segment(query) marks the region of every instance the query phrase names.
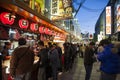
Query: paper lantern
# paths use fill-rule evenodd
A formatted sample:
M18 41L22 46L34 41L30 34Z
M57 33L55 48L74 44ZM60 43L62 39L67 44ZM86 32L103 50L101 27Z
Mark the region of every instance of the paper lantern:
M25 29L27 29L29 25L29 24L28 20L22 19L21 20L20 18L19 23L20 28Z
M45 28L44 30L45 34L49 34L50 31L49 28Z
M38 24L34 23L33 22L30 26L30 29L33 31L37 31L38 29Z
M39 32L42 33L44 33L44 27L42 26L39 27Z
M0 18L2 23L5 24L12 25L13 24L15 19L15 15L11 15L13 14L7 12L3 12L2 14L1 12Z
M53 35L53 30L49 30L49 35Z

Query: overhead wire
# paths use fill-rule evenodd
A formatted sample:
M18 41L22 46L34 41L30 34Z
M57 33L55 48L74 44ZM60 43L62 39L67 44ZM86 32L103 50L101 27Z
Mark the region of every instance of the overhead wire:
M82 0L79 4L79 6L74 16L75 18L77 14L83 4L86 0ZM77 3L77 2L76 1L76 3Z
M80 2L76 1L78 0L73 0L76 5L79 5L79 7L76 11L75 9L76 13L74 17L76 16L81 7L86 10L90 12L96 12L100 11L104 9L104 7L99 9L95 9L89 8L82 4L86 1L84 0L83 0Z
M88 11L95 12L97 12L103 10L105 8L96 9L92 9L87 7L83 5L82 4L82 8Z

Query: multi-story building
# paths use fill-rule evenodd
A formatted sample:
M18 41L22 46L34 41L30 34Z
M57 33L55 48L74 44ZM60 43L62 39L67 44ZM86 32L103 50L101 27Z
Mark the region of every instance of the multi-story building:
M102 40L101 39L110 37L116 33L119 33L120 31L120 24L119 26L120 21L119 16L120 18L120 0L110 0L105 8L101 14L99 18L96 23L95 28L95 37L97 40L98 41ZM117 34L117 38L120 38L118 36Z

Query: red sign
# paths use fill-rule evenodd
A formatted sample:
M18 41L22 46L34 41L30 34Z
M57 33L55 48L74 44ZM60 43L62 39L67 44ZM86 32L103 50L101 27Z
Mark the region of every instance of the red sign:
M45 34L49 34L50 31L49 28L45 28L44 30Z
M39 32L42 33L44 33L44 27L42 26L39 27Z
M33 22L30 26L30 29L33 31L37 31L38 29L38 24L34 23Z
M10 13L6 12L2 12L4 13L1 13L0 18L2 23L5 24L12 25L14 23L15 17L15 16Z
M25 29L27 29L29 25L29 24L28 20L22 19L21 20L20 18L19 23L20 28Z
M53 35L53 31L51 30L49 30L49 35Z

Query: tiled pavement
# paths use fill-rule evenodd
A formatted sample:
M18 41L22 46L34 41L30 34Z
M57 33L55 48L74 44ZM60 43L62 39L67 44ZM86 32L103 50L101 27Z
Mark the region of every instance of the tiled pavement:
M73 69L69 72L63 72L63 74L59 76L59 80L85 80L85 71L83 63L83 59L81 58L77 58L77 60L75 62ZM96 71L99 69L99 65L96 61L96 63L94 63L93 70L92 69L91 79L89 80L99 80L99 78L100 72ZM120 80L120 75L118 75L117 80Z

